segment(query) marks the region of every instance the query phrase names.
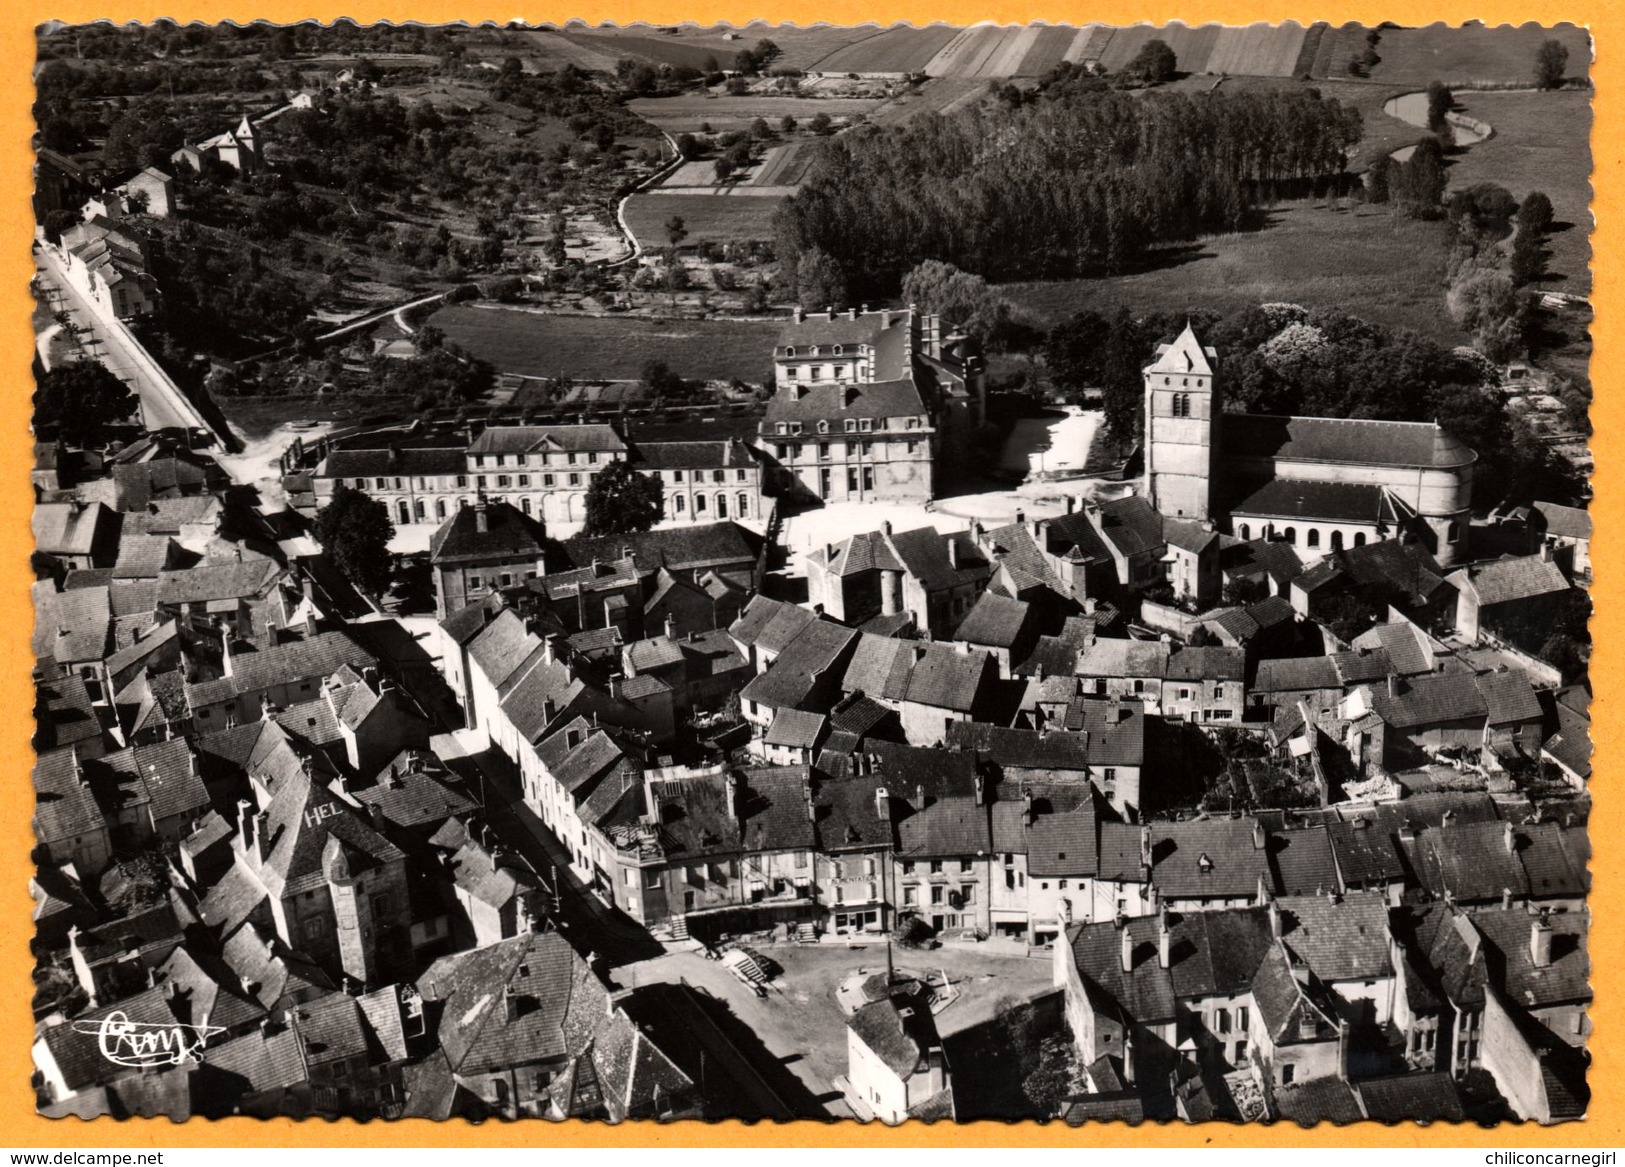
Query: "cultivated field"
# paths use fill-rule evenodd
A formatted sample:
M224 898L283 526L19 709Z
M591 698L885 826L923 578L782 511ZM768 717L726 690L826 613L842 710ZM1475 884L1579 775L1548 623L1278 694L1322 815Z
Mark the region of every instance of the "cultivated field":
M721 24L703 27L687 23L664 31L642 23L620 28L610 26L594 27L575 21L562 29L564 35L583 44L588 37L596 38L595 49L616 56L638 56L649 60L685 65L694 60L694 49L703 57L714 54L722 68L729 68L734 55L764 39L772 40L781 51L771 67L801 70L846 45L871 37L880 30L877 25L841 26L819 24L803 28L791 25L774 25L760 20L739 27ZM737 39L728 39L729 32L737 33Z
M900 125L927 112L949 113L976 101L987 93L986 81L970 78L934 78L885 102L870 115L870 121L878 125L887 126Z
M648 361L665 361L676 374L691 379L760 379L771 371L771 350L782 323L778 321L690 321L652 320L623 316L562 316L509 308L461 305L442 308L429 319L453 341L501 371L539 377L567 376L587 380L637 380Z
M1509 85L1531 84L1535 56L1541 42L1556 37L1569 48L1569 73L1578 76L1587 72L1590 54L1587 32L1571 24L1545 28L1538 25L1454 28L1441 23L1413 29L1383 29L1376 51L1382 60L1369 70L1372 81L1421 87L1434 80L1454 85L1483 84ZM1315 78L1347 76L1347 61L1365 50L1365 29L1357 25L1327 29L1310 70Z
M1121 71L1151 39L1162 39L1174 50L1180 72L1285 77L1296 75L1308 30L1295 23L1271 25L1260 23L1244 27L1224 28L1213 24L1194 28L1176 24L1159 28L1145 24L1119 29L1096 27L1080 59L1086 61L1098 60L1111 72Z
M755 193L747 186L722 192L696 188L668 193L639 194L628 201L624 212L628 225L645 247L658 248L666 244L665 224L674 215L682 217L688 234L683 245L691 247L707 242L736 242L774 239L773 216L783 201L783 194Z
M698 132L707 124L716 132L748 128L757 118L764 118L774 129L787 114L803 124L822 112L834 119L850 118L873 111L882 103L878 99L855 98L812 98L760 95L734 96L686 93L671 97L638 99L628 103L629 108L641 117L674 135L685 132Z
M1551 198L1556 222L1573 225L1552 235L1550 269L1557 278L1544 285L1554 291L1588 294L1590 290L1590 213L1592 160L1588 142L1593 118L1588 91L1561 91L1552 93L1472 92L1458 95L1458 104L1466 115L1486 121L1495 129L1492 136L1452 158L1449 174L1450 187L1461 188L1480 182L1497 182L1520 199L1535 189Z
M756 168L749 180L751 185L757 187L792 187L799 184L810 166L818 146L816 142L804 140L778 145L768 151L761 165Z
M1464 341L1444 310L1442 281L1446 254L1446 233L1438 223L1413 221L1382 207L1364 207L1339 213L1304 203L1285 205L1269 213L1270 225L1263 230L1206 240L1181 253L1171 253L1166 267L1116 278L1001 286L1001 293L1046 328L1085 308L1110 315L1122 304L1134 313L1207 309L1227 313L1258 302L1287 301L1314 307L1340 308L1382 324L1422 331L1451 346Z
M924 28L897 26L837 50L808 67L810 71L829 73L859 73L900 74L922 72L936 55L959 36L961 30L936 23Z

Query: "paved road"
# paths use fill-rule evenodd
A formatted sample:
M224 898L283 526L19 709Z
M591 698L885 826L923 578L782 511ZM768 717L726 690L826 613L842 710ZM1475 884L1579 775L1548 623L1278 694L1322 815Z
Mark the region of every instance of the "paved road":
M122 330L108 326L67 278L57 258L45 247L35 253L36 266L43 286L47 289L53 311L65 309L82 332L82 342L87 352L135 390L140 398L144 426L150 430L174 427L212 429L182 393L145 352L140 350Z

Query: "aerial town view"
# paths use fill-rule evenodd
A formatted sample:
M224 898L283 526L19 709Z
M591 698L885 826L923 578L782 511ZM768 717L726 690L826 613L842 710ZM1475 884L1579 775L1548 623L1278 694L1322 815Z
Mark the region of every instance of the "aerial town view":
M1559 1123L1586 1115L1589 1065L1591 41L1575 26L895 26L176 24L41 25L35 70L32 1096L45 1116L965 1122Z

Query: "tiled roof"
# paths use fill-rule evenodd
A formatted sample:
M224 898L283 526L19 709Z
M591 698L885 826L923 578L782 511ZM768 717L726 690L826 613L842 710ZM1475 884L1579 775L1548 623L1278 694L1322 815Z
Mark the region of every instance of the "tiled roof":
M403 445L386 449L337 449L330 451L322 467L322 476L330 478L370 478L390 476L449 476L465 474L467 470L467 457L463 446L449 447Z
M1099 638L1080 653L1077 670L1079 676L1114 678L1161 678L1165 676L1171 651L1170 646L1159 641L1142 641L1122 639Z
M1151 826L1154 868L1152 881L1165 898L1185 899L1247 897L1256 895L1261 876L1268 876L1266 849L1255 845L1254 824L1246 819L1217 819L1176 823L1156 823Z
M742 693L745 698L772 707L794 707L807 698L819 677L841 666L861 634L820 618L807 623L789 644L773 661L766 672L753 678Z
M665 781L651 784L653 815L660 825L661 837L668 854L686 857L735 852L740 848L740 824L731 798L732 788L726 776L718 774L688 777L677 781Z
M1556 563L1536 555L1516 558L1506 558L1454 572L1447 578L1461 590L1471 592L1481 606L1491 606L1560 593L1569 590L1570 584Z
M1544 742L1542 749L1560 764L1584 780L1589 779L1591 772L1592 747L1589 718L1558 701L1556 708L1559 731Z
M564 426L489 426L466 448L469 454L546 452L552 450L583 452L625 451L627 447L615 430L607 425L572 425Z
M1279 461L1306 461L1423 468L1452 468L1469 465L1477 458L1461 441L1436 424L1315 417L1282 417L1248 414L1224 413L1222 417L1221 447L1229 458L1273 458Z
M1213 530L1200 523L1176 518L1164 517L1162 521L1162 538L1168 544L1198 556L1219 545L1220 536Z
M827 852L856 847L890 847L893 841L889 808L883 818L877 805L877 790L884 786L884 778L849 778L838 782L815 777L814 785L815 825L819 850Z
M722 468L727 469L752 467L755 463L745 445L734 437L708 441L637 441L635 463L640 469L659 470L677 470Z
M99 502L87 506L71 503L37 503L33 509L31 523L35 546L42 551L54 554L90 555L95 549L98 538L112 529L114 512Z
M968 532L939 533L934 528L926 527L895 534L891 539L891 545L909 573L928 591L944 590L987 579L991 566ZM950 545L953 549L954 558L950 559Z
M1325 656L1298 658L1273 658L1259 661L1252 689L1259 692L1290 692L1314 690L1336 690L1343 686L1334 660Z
M1282 944L1272 944L1267 951L1252 982L1253 1000L1261 1022L1276 1044L1296 1044L1300 1042L1336 1040L1338 1032L1334 1003L1325 989L1304 964L1294 961Z
M113 571L114 579L156 579L161 571L171 566L172 556L179 547L169 535L134 534L126 531L120 539L117 558Z
M893 1074L906 1081L922 1065L927 1050L938 1043L930 1010L923 1001L904 1000L908 1015L890 997L865 1004L849 1018L847 1024L863 1044L881 1060Z
M765 744L804 749L815 749L826 728L826 717L821 714L786 708L777 710L764 738Z
M1009 649L1015 645L1029 629L1032 618L1031 605L985 590L958 626L953 639L971 644Z
M1342 889L1331 844L1325 827L1318 825L1272 832L1268 842L1269 862L1275 876L1274 884L1282 895L1309 895L1337 893Z
M107 829L101 810L88 785L80 780L80 771L71 749L64 748L37 757L32 772L35 793L34 828L39 841L49 844L61 844L77 837L105 835Z
M1402 879L1405 874L1405 867L1389 832L1364 818L1357 818L1347 822L1340 821L1327 824L1326 829L1342 882L1347 887L1357 887L1372 882L1384 882Z
M1457 1086L1451 1076L1444 1072L1428 1072L1373 1079L1363 1079L1355 1084L1366 1116L1370 1121L1394 1124L1441 1122L1460 1123L1467 1117Z
M1067 932L1079 971L1088 982L1111 997L1131 1019L1147 1025L1174 1020L1177 1000L1240 993L1254 980L1254 975L1272 942L1267 911L1258 907L1208 912L1169 913L1171 967L1163 969L1159 961L1159 916L1134 917L1122 923L1130 938L1130 970L1123 969L1121 932L1113 921L1082 925Z
M843 577L878 570L902 571L904 565L892 548L888 532L878 530L851 535L843 541L826 548L818 548L809 553L809 558L823 566L830 574Z
M482 501L471 506L459 507L434 533L430 541L430 554L435 563L476 562L487 559L507 559L521 556L540 558L546 545L545 529L542 524L508 503ZM485 530L480 529L482 516Z
M1354 639L1350 645L1355 649L1380 650L1385 654L1392 669L1402 675L1434 672L1433 648L1426 634L1407 620L1376 625Z
M1557 913L1546 916L1546 923L1551 930L1551 963L1539 967L1533 962L1532 933L1538 920L1520 906L1509 910L1491 909L1472 914L1472 924L1490 941L1498 955L1500 986L1510 999L1525 1009L1534 1010L1570 1003L1591 1001L1593 993L1590 985L1591 965L1587 943L1589 927L1586 913Z
M903 821L898 828L898 853L907 856L967 856L985 854L991 850L991 829L987 807L974 798L957 796L940 799Z
M1381 893L1358 893L1345 896L1284 896L1276 902L1282 923L1281 939L1295 956L1306 962L1313 973L1325 982L1377 980L1392 974L1389 951L1388 906Z
M158 579L156 601L161 604L196 604L213 600L250 598L264 596L282 571L275 562L267 559L246 559L240 562L201 564L185 569L160 572Z
M755 564L763 537L731 520L705 524L692 524L590 539L579 534L565 542L564 548L570 562L580 567L588 566L595 558L606 563L627 558L627 549L639 572L654 572L663 566L673 571L693 572L702 568L730 566L741 568Z
M1093 876L1098 868L1097 823L1092 799L1084 801L1075 811L1035 816L1027 832L1028 874L1033 877Z
M1533 509L1540 516L1539 525L1545 535L1580 540L1589 540L1592 536L1592 520L1588 510L1548 502L1538 501L1533 504Z
M809 623L816 618L814 613L791 603L774 599L758 594L752 598L728 630L730 635L748 647L758 647L770 653L780 651Z
M437 960L417 981L426 1001L444 1002L437 1035L454 1071L465 1076L555 1060L580 1051L581 1046L567 1040L566 1021L573 1012L595 1010L602 1017L606 992L559 933L527 934Z
M1488 707L1474 676L1468 674L1432 674L1400 679L1397 683L1397 694L1391 696L1387 685L1374 685L1371 689L1373 707L1386 723L1397 728L1406 729L1425 727L1455 721L1481 721L1487 717Z
M1374 523L1394 520L1394 514L1383 486L1371 484L1314 481L1275 478L1249 488L1227 506L1232 515L1247 518L1267 518L1283 520L1331 520Z
M255 652L237 652L233 654L233 675L221 679L220 685L230 695L256 692L300 679L326 677L346 664L358 669L375 665L377 660L343 632L329 632ZM192 695L205 689L211 682L187 686L188 699L197 707Z
M843 421L847 418L876 420L925 416L928 412L927 405L912 379L861 383L841 382L796 383L792 386L782 386L768 403L762 423L764 435L779 422Z
M752 853L786 850L810 850L815 844L813 813L809 801L810 766L792 766L779 768L744 771L740 776L739 806L743 850Z
M907 692L908 674L913 665L913 642L880 636L865 632L861 634L840 684L844 692L861 692L869 697L889 701L901 701Z
M34 656L69 663L102 659L108 653L112 621L109 590L105 587L85 588L56 592L48 581L38 581L32 589L36 615L32 641Z
M1543 716L1540 701L1531 684L1528 674L1520 669L1509 669L1508 671L1484 674L1474 678L1487 707L1487 721L1492 726L1519 723L1539 723Z
M1100 504L1100 534L1124 556L1130 556L1154 550L1163 544L1162 517L1143 495L1128 495L1123 498Z
M908 684L905 700L910 703L962 712L972 712L982 694L984 682L991 674L990 657L979 651L962 652L950 647L931 645L915 661L908 675Z
M1365 1116L1350 1083L1335 1075L1276 1087L1274 1091L1276 1109L1282 1119L1308 1127L1324 1121L1340 1125L1361 1121Z
M1213 646L1185 647L1167 657L1166 676L1169 680L1204 680L1211 681L1232 680L1239 681L1245 678L1245 653L1239 648Z

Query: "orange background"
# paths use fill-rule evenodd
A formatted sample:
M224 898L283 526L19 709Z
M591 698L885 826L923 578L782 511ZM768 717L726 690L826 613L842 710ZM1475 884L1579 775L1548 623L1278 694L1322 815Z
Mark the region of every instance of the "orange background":
M1625 76L1611 50L1625 40L1625 4L1494 0L1309 6L1254 0L1102 0L1086 5L1034 0L876 0L768 0L758 5L710 0L659 0L495 7L487 0L368 0L345 7L276 0L249 5L192 0L177 7L75 0L0 0L0 236L0 350L11 373L0 383L0 432L6 435L0 479L0 697L13 712L0 727L0 773L8 773L0 806L0 1146L31 1148L214 1146L588 1146L592 1147L805 1146L1285 1147L1304 1146L1625 1146L1625 979L1620 861L1625 857L1625 810L1610 783L1625 762L1621 735L1613 725L1625 663L1625 600L1620 582L1620 463L1625 457L1625 411L1611 387L1625 347L1614 313L1621 298L1619 215L1625 199ZM907 1125L698 1123L652 1124L401 1122L343 1123L278 1121L46 1120L35 1115L32 1098L29 864L32 705L29 595L31 330L29 301L33 29L41 21L331 20L343 16L358 20L620 22L914 23L1132 22L1396 22L1573 23L1589 27L1594 39L1594 354L1595 500L1593 662L1596 808L1590 824L1594 849L1591 947L1594 992L1590 1118L1558 1126L1347 1126L1094 1124L1075 1130L1060 1124Z

